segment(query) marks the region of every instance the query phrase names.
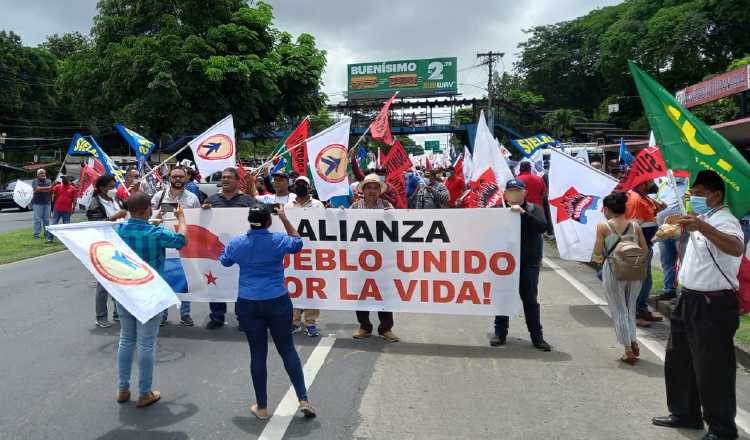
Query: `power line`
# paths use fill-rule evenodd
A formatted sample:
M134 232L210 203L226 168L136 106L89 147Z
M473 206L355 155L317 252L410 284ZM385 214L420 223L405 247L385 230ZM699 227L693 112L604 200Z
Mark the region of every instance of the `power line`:
M69 131L73 131L83 129L87 128L79 125L71 126L48 126L26 125L20 125L8 124L0 123L0 127L17 128L31 129L50 130Z
M81 123L84 121L78 120L55 120L47 119L25 118L12 118L4 116L0 116L0 120L10 121L23 122L32 122L37 123L35 122L50 123Z
M485 53L477 53L477 59L484 58L487 60L484 64L488 65L488 84L487 88L488 96L488 110L487 121L489 126L493 128L494 120L492 110L492 102L493 76L494 72L493 65L496 59L500 59L502 63L502 57L506 54L503 52L496 52L490 51Z

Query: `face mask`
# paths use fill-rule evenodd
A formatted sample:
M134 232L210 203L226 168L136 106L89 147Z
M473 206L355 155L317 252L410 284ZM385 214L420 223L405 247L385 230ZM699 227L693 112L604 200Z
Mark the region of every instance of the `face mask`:
M423 178L424 184L428 186L432 184L432 179L430 178L425 178L424 179Z
M295 191L296 195L300 197L304 197L308 195L309 193L309 188L305 185L296 185L295 187Z
M690 199L691 207L694 213L701 215L706 213L711 209L708 205L705 197L695 196L691 196Z
M114 199L116 196L116 190L114 189L110 189L109 191L108 189L107 195L109 198Z
M381 182L385 182L385 180L386 176L382 175L378 175L378 177L380 181Z
M506 193L506 199L508 203L513 205L520 204L524 201L524 196L522 192L514 191Z

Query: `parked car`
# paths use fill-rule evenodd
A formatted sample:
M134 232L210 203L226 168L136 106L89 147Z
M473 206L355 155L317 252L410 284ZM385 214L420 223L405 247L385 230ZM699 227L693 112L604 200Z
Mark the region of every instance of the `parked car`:
M221 180L222 172L216 172L208 177L207 181L198 183L199 189L208 197L219 192L221 188Z
M30 206L26 208L22 208L16 204L13 198L13 194L16 183L16 181L13 181L6 184L4 188L0 192L0 209L16 208L23 210L31 210ZM22 180L31 186L32 180Z

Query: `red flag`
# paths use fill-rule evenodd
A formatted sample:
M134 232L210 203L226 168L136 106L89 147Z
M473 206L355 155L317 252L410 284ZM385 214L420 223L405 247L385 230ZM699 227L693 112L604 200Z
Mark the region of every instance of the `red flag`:
M432 164L429 158L427 156L426 159L426 163L425 170L428 171L432 171Z
M457 175L462 176L462 181L463 179L463 174L464 176L463 167L464 156L462 153L457 160L454 165L454 174Z
M638 153L634 161L630 166L626 175L620 182L614 191L627 191L644 182L667 175L667 167L665 163L661 152L657 146L649 146ZM685 171L674 171L675 177L687 177L689 174Z
M400 175L412 167L411 161L407 153L398 140L395 140L392 147L387 154L385 154L380 165L383 168L387 171L387 176L394 174Z
M492 168L488 168L477 180L471 182L469 193L464 200L463 206L467 208L488 208L496 206L502 206L504 200L503 193L496 181L496 178Z
M79 181L78 190L76 196L77 199L80 199L86 191L103 172L103 166L101 171L97 171L95 167L86 166L85 162L81 168L79 177Z
M306 176L307 158L307 147L306 143L300 146L297 145L306 140L309 136L309 119L305 118L285 140L285 145L288 149L298 146L290 151L292 169L300 176Z
M388 145L392 145L393 139L390 128L388 114L389 108L396 96L395 93L384 105L375 119L370 125L370 132L373 138L377 140L382 141Z
M247 192L247 184L246 180L247 174L246 170L242 164L241 162L238 162L236 166L239 178L239 187L240 191L245 192Z
M401 173L390 173L386 178L386 182L393 187L396 193L397 197L396 201L395 208L400 209L406 209L407 205L406 190L406 185L405 176Z

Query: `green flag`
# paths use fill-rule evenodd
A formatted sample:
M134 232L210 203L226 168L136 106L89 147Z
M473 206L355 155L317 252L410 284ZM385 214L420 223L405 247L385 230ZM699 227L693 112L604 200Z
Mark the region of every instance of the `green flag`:
M688 170L694 180L699 171L709 169L718 173L725 182L726 190L725 201L735 216L742 218L750 209L750 165L731 143L677 102L675 98L633 62L629 60L629 68L636 85L657 143L669 168L675 170Z

